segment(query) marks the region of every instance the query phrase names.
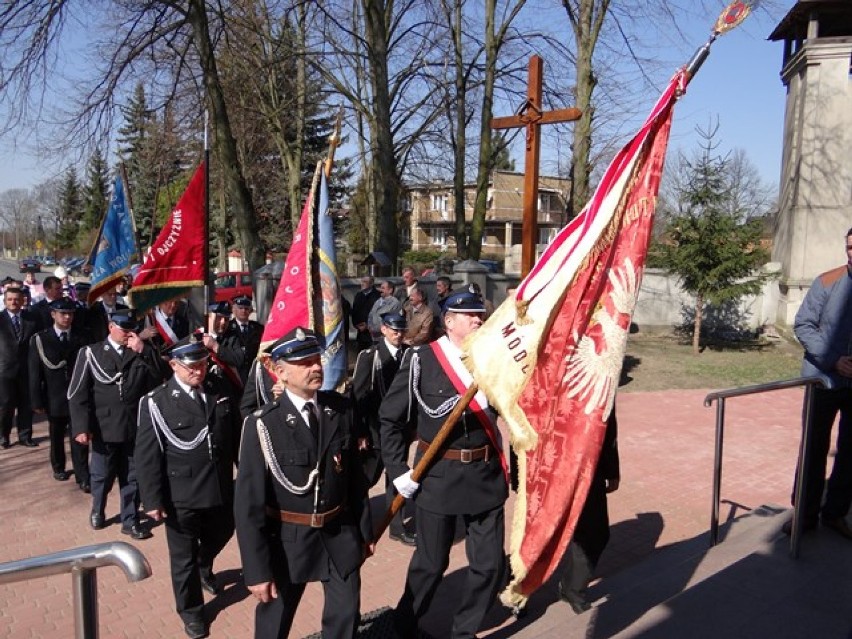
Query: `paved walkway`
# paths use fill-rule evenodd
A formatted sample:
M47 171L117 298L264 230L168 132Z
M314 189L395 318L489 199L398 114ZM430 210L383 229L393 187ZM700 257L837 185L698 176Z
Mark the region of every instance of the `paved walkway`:
M705 391L670 391L654 393L621 393L618 401L622 474L621 490L611 496L612 539L599 568L605 581L659 549L701 536L710 526L714 410L702 407ZM54 482L49 465L45 423L35 429L40 448L31 449L15 446L0 453L0 562L111 540L127 541L115 522L102 531L90 530L87 521L91 501L71 482ZM767 503L788 505L800 433L801 391L792 390L728 401L722 496L723 521ZM152 539L134 543L147 557L154 571L151 579L130 585L119 570L108 568L98 572L101 638L182 637L182 625L174 612L164 532L157 528ZM73 636L70 576L62 575L0 587L0 637L66 638ZM239 581L239 554L233 539L214 566L225 586L223 594L209 601L212 638L244 638L252 635L254 605ZM411 549L384 538L363 570L362 610L366 612L395 604L401 592ZM530 601L528 622L517 624L501 609L494 609L481 636L566 636L558 627L576 620L568 605L556 601L552 587L545 587ZM423 624L437 638L448 637L450 620L464 561L463 543L455 545L448 576ZM319 630L321 588L310 584L297 614L292 637L303 637ZM539 635L529 634L538 621L554 631ZM117 515L117 501L113 495L106 515Z

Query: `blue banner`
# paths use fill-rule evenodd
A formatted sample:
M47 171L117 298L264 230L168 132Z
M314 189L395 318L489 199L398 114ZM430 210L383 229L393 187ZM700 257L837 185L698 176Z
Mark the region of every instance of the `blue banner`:
M333 221L329 211L329 197L325 172L321 170L318 198L316 212L316 224L318 243L317 259L320 296L314 295L315 309L321 304L321 311L315 314L317 330L324 340L323 368L324 376L323 390L333 390L343 382L347 372L347 356L345 347L341 291L336 263L336 251L334 241Z
M123 183L119 175L115 181L111 200L102 225L99 237L93 252L91 279L91 287L88 298L89 304L94 303L103 292L116 284L129 270L131 263L139 255L130 211L128 206Z

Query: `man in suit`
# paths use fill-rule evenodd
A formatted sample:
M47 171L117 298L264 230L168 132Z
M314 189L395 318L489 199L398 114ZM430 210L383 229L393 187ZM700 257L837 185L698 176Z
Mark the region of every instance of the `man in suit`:
M179 300L169 300L158 305L154 311L157 326L155 333L152 326L147 329L145 335L151 335L150 340L152 344L160 354L165 354L166 350L176 343L185 338L190 334L189 320L186 314L179 311Z
M407 498L415 497L417 546L410 563L404 591L394 613L394 624L400 637L417 637L419 619L426 613L447 566L458 519L464 524L469 565L465 584L459 590L459 605L453 618L452 639L470 639L474 637L502 582L505 568L504 537L504 503L508 495L506 468L496 424L496 415L482 392L477 393L451 432L436 461L418 483L414 481L407 462L408 450L406 431L410 413L416 412L418 442L416 462L422 457L461 395L473 381L460 359L461 347L465 338L480 327L485 310L482 299L472 291L461 291L448 297L444 306L445 336L425 346L409 349L380 409L382 455L387 471L400 494Z
M239 373L243 387L248 379L251 366L257 355L263 334L264 326L258 322L249 319L252 312L252 300L246 296L237 296L232 301L232 307L233 317L228 324L223 340L233 352L229 355L234 359L233 364Z
M139 498L134 457L138 401L161 380L157 353L137 335L138 323L131 311L118 311L110 317L108 339L82 348L78 354L68 392L73 437L79 444L91 444L90 481L93 501L90 522L92 529L104 528L107 497L116 478L119 482L121 499L121 532L139 540L150 538L152 534L140 525L138 517Z
M129 309L126 305L117 301L118 294L115 287L104 291L101 295L100 300L90 307L87 317L88 327L92 341L96 342L105 340L109 332L108 328L110 315L117 311Z
M379 414L380 405L398 370L406 347L402 340L408 327L405 314L401 311L382 315L382 338L378 343L359 353L354 369L352 390L360 423L359 448L366 478L370 488L377 483L384 467L381 457L381 444ZM416 536L405 529L401 509L389 525L390 538L407 545L416 545ZM390 507L396 492L390 479L386 476L386 506Z
M356 344L359 351L369 348L373 342L367 323L369 314L375 302L380 295L374 286L374 281L372 276L367 275L360 278L361 289L355 294L352 306L351 315L351 322L356 331Z
M65 439L69 429L70 417L67 396L73 366L79 350L88 343L89 339L72 325L78 305L68 299L60 299L52 303L53 326L37 333L31 338L28 357L30 395L33 411L39 414L47 413L50 444L50 459L54 479L62 482L69 478L66 469ZM77 485L86 493L90 492L90 483L88 457L89 447L72 439L70 445L72 464Z
M359 616L360 600L360 566L370 549L372 533L367 489L357 456L352 402L337 393L320 391L323 380L320 346L313 331L297 327L279 340L270 351L277 375L286 387L280 398L255 411L245 422L240 457L240 469L236 483L235 516L245 584L258 603L255 615L255 638L286 637L307 582L322 581L325 599L322 617L322 636L338 639L354 637Z
M30 340L37 330L37 323L23 312L24 295L20 287L6 287L3 296L5 309L0 315L0 430L0 446L7 450L11 445L10 439L13 420L16 424L19 444L28 447L34 447L38 445L32 438L32 413L28 380L28 349Z
M53 276L47 276L43 282L43 298L31 306L31 313L38 326L38 331L50 328L53 324L53 319L51 313L51 304L63 298L63 288L61 280L57 277Z
M367 322L370 333L374 343L381 339L381 316L386 313L390 313L402 309L402 303L394 297L394 285L388 280L384 280L378 283L378 289L380 296L376 301L370 311Z
M170 349L169 354L173 377L141 400L139 407L139 428L134 452L141 499L145 513L155 521L164 521L171 568L171 576L177 611L184 623L185 633L192 639L208 636L208 627L203 612L202 588L212 595L220 593L212 568L214 559L233 535L233 460L232 433L237 425L237 410L218 379L207 376L208 350L196 339L188 338Z

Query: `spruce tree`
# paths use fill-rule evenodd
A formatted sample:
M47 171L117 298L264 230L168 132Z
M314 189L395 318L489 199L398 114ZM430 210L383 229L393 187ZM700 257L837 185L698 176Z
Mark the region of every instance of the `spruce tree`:
M693 350L697 355L700 351L701 328L706 303L719 305L759 291L766 276L758 271L768 261L768 253L760 244L764 222L759 219L743 222L739 207L732 204L731 182L734 177L728 157L716 154L715 130L707 132L699 131L705 141L701 152L691 161L685 161L686 174L678 192L679 213L670 218L662 239L655 249L659 256L657 262L679 278L682 288L695 297L693 337Z
M109 187L109 169L100 148L96 148L90 159L87 168L87 180L84 193L85 205L81 229L83 235L89 236L99 228L108 207Z
M84 208L83 193L77 177L76 169L72 166L66 170L60 191L57 215L57 225L56 246L61 249L78 249L78 234L83 217Z

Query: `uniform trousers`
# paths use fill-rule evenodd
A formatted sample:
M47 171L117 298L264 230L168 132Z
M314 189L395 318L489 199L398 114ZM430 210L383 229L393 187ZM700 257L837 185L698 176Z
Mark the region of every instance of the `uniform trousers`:
M48 422L50 445L50 461L54 473L64 472L66 468L65 440L67 435L70 418L66 417L48 417ZM90 483L88 462L89 446L85 444L81 444L70 437L70 448L72 464L76 482L81 485Z
M203 598L200 579L201 573L211 574L214 560L232 537L234 530L233 509L231 505L195 509L178 507L169 511L165 521L167 542L169 553L172 583L177 612L185 623L196 621L203 621Z
M585 504L578 520L573 538L566 551L565 570L559 584L560 591L570 597L582 597L593 576L596 567L610 537L606 490L606 480L596 473L593 478Z
M449 563L449 556L455 535L457 516L462 518L465 529L465 548L469 566L465 583L458 593L459 604L454 614L451 637L455 639L470 639L474 637L503 583L505 565L504 544L504 510L502 505L484 513L460 515L442 515L417 507L415 516L417 539L417 545L409 566L404 592L395 611L396 625L408 636L416 636L417 622L427 611Z
M138 519L139 497L134 458L134 442L105 442L95 436L92 441L92 450L90 466L91 493L93 499L92 512L104 515L108 494L117 478L120 489L120 516L122 527L126 529L137 523Z
M833 519L846 516L852 503L852 431L852 389L814 389L811 440L806 463L806 473L802 507L803 521L809 525L816 524L821 510L824 518ZM824 488L827 459L830 450L832 426L839 411L840 415L837 439L837 451L829 481L824 504L821 508Z
M23 442L32 440L32 411L27 377L21 376L13 378L0 378L0 412L0 429L4 440L9 440L14 422L17 429L18 441Z
M271 537L272 565L275 583L278 590L278 598L266 603L259 603L256 608L255 617L255 639L287 639L297 608L306 587L306 583L292 583L287 572L287 560L279 538ZM328 580L321 581L324 593L324 601L322 617L322 639L354 639L360 617L360 593L361 583L359 570L355 570L345 578L340 575L330 559Z

